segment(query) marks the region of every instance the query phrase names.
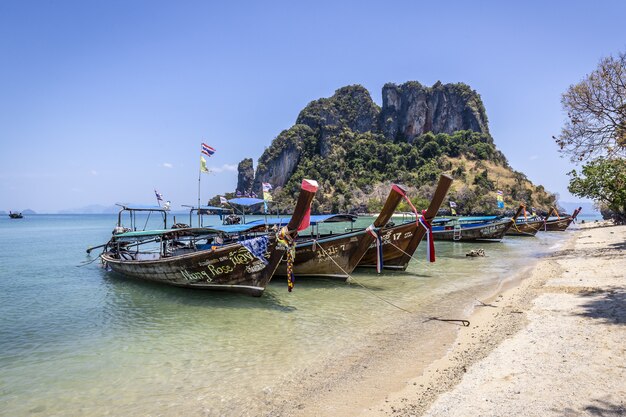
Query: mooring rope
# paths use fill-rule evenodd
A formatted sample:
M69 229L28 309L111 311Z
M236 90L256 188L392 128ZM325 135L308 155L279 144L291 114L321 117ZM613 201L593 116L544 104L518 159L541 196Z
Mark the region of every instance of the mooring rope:
M364 284L360 282L353 276L346 271L331 257L328 254L325 250L322 245L318 245L319 247L334 264L349 278L350 282L354 281L358 285L362 287L365 290L371 295L388 304L393 307L410 314L415 314L416 312L408 310L395 304L392 302L376 294L369 288ZM450 322L448 323L458 322L467 328L470 324L470 321L463 319L443 319L436 317L427 317L423 322L433 321ZM316 240L314 240L314 244L318 244ZM423 317L426 316L423 314L419 314Z
M518 227L516 222L514 221L513 225L517 231L518 232L522 234L527 235L534 236L534 234L533 233L521 231ZM536 228L536 230L533 226L527 225L528 227L537 231L539 231L539 228Z
M458 290L466 294L466 295L470 295L475 301L479 302L482 306L496 307L498 307L491 304L486 303L478 299L466 290L459 288ZM397 249L414 260L419 262L419 260L412 255L406 252L401 248L396 245L390 240L389 243ZM446 276L444 276L443 279L450 279Z
M404 311L408 313L415 313L403 308L380 296L376 294L370 289L342 268L328 253L321 244L318 244L317 240L313 239L314 243L319 247L326 256L329 259L347 276L351 283L353 281L358 285L365 289L369 293L380 300L400 310Z
M97 257L91 260L82 262L81 264L77 265L74 266L79 267L80 267L88 265L100 259L100 256Z

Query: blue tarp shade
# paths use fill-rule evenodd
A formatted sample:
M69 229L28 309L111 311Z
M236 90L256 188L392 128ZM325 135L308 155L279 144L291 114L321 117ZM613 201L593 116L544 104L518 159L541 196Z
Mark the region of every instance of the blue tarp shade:
M154 237L170 234L189 235L196 235L194 236L213 234L220 232L230 234L235 234L250 231L251 229L258 228L259 225L244 224L242 225L222 225L206 227L196 228L161 229L153 230L128 232L115 235L113 237L118 240L123 239L137 238Z
M228 200L229 203L244 206L252 206L254 205L263 203L264 201L263 199L244 197L240 198L237 198Z
M202 210L217 211L230 211L233 209L231 208L227 208L212 206L202 206L198 207L191 207L191 210L198 210L198 209Z
M329 215L310 215L310 221L311 225L315 225L319 223L342 222L354 222L357 216L348 214L333 214ZM284 218L271 218L266 221L262 219L253 221L247 224L254 225L262 225L266 224L271 225L286 225L290 221L291 217L286 217Z
M494 220L499 217L497 216L471 216L467 217L459 217L458 220L461 221L468 222L487 221Z
M212 226L208 227L213 230L218 231L229 234L241 233L249 231L256 228L258 228L263 224L253 224L249 223L247 224L225 225L220 225Z

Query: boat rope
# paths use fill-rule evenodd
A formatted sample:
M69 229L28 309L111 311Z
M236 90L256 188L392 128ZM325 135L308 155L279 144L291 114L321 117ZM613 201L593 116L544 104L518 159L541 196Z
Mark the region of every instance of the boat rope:
M513 221L513 225L516 231L521 234L526 235L534 236L534 234L529 232L525 232L519 229L516 221L512 218L510 219ZM535 228L527 224L528 227L536 230Z
M95 258L91 260L85 261L84 261L80 264L79 265L75 265L76 267L80 267L88 265L100 259L99 255L98 257Z
M478 302L483 306L496 307L496 306L482 301L473 296L470 292L464 289L460 288L457 290L467 295L471 296L471 298ZM418 262L420 261L412 255L406 252L401 248L394 244L393 242L389 241L389 243L397 249L404 254L408 256L412 259ZM446 276L444 276L443 279L450 279Z
M354 277L349 273L342 268L328 253L321 244L317 246L320 248L327 258L331 260L348 278L349 282L353 282L360 286L364 289L371 295L388 304L400 310L404 311L408 313L413 313L413 312L403 308L382 297L375 293L369 288ZM314 239L314 244L318 243Z
M296 244L295 240L290 235L287 226L283 226L279 231L276 236L278 244L286 248L287 256L286 260L287 262L287 276L288 290L290 293L293 289L295 284L295 277L293 271L293 267L295 259L296 249Z
M469 327L470 323L470 321L463 319L444 319L437 317L430 317L423 321L425 322L432 321L451 322L457 322L461 324L461 325L465 327Z
M326 252L322 245L319 245L324 254L345 274L349 278L350 282L354 282L361 287L371 295L388 304L393 307L410 314L415 314L416 312L408 310L382 297L375 293L369 288L358 280L353 276L346 271ZM424 322L430 321L453 322L461 322L466 327L470 325L470 321L463 319L443 319L435 317L427 317ZM314 243L316 242L314 239Z

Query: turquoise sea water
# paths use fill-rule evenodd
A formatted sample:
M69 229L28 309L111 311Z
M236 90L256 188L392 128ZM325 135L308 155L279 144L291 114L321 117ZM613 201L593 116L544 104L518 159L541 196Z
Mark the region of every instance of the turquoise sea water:
M268 393L280 391L280 381L290 378L339 350L347 352L360 340L392 323L402 312L383 299L405 309L433 316L471 306L474 297L495 291L503 282L533 264L535 259L552 251L564 236L558 233L541 233L535 238L507 238L499 243L436 243L438 262L426 264L423 244L406 272L378 275L371 271L356 271L354 284L325 280L297 280L294 292L288 294L286 282L272 282L261 298L183 289L126 280L101 268L98 262L82 264L97 258L97 251L89 257L85 252L86 247L106 242L116 221L115 215L32 215L20 220L0 219L0 416L203 415L252 415ZM487 258L466 258L465 253L480 246L487 251ZM358 220L365 227L371 219Z

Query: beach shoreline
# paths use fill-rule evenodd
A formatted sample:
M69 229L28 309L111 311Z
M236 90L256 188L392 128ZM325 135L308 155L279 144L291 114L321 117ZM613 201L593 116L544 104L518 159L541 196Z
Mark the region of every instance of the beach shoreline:
M502 284L490 298L484 299L485 305L477 304L469 316L470 326L460 328L440 339L446 345L443 353L439 345L439 357L415 358L415 362L422 361L421 366L390 359L388 355L355 362L349 370L341 369L328 373L324 370L308 396L295 402L285 401L267 415L313 416L318 415L374 416L515 415L584 415L590 406L609 411L605 415L624 415L626 392L626 367L622 364L626 351L617 341L626 339L626 311L623 272L626 268L626 226L605 227L605 223L587 223L572 233L555 252L539 260L523 279L516 278ZM568 389L557 382L562 371L579 377L566 387L574 385L577 389ZM575 366L576 361L568 362L569 357L587 361L587 366L579 372L564 365ZM410 336L398 334L398 348L416 349L407 343ZM595 313L608 305L610 318ZM602 361L594 361L593 351L602 356ZM585 308L586 303L593 303L593 307ZM356 365L364 368L355 371Z

